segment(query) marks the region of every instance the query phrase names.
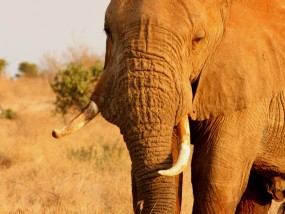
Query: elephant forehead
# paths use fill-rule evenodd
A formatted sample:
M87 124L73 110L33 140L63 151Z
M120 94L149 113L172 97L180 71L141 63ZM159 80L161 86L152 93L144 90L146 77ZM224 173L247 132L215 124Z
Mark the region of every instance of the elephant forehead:
M112 0L107 10L106 15L106 20L113 25L120 27L128 27L129 24L137 23L139 21L148 21L152 23L160 24L173 29L180 30L184 28L189 30L189 24L191 27L191 19L189 19L190 14L187 4L183 3L185 1L160 0L151 1L139 0Z

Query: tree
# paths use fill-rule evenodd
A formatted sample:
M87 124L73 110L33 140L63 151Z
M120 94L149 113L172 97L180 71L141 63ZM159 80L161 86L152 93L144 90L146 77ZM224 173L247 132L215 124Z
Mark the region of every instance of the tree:
M23 62L19 64L19 71L25 76L30 77L34 77L38 75L38 69L37 65L32 63L27 62Z
M6 71L5 72L6 67L8 64L6 60L4 59L0 59L0 76L4 76Z
M94 88L96 82L103 70L103 64L97 60L94 64L87 68L81 63L76 63L72 62L68 64L66 68L62 70L59 69L50 85L52 88L56 95L56 103L55 101L56 108L56 112L60 113L64 115L71 109L76 110L80 110L84 108L90 100L89 98Z

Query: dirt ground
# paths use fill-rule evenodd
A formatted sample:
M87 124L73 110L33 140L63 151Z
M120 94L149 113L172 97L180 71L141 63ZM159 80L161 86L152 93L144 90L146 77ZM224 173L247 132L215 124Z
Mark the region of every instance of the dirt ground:
M46 78L22 78L15 80L0 78L0 105L5 109L10 108L17 113L18 118L14 120L0 119L0 213L36 214L41 213L98 213L123 214L132 213L130 169L131 165L127 149L117 127L107 122L100 116L95 119L83 129L76 133L60 140L52 139L51 132L54 128L59 127L74 116L68 115L65 119L53 113L55 97ZM184 176L184 185L182 209L183 214L190 213L193 201L190 180L190 166ZM275 209L271 213L277 213Z

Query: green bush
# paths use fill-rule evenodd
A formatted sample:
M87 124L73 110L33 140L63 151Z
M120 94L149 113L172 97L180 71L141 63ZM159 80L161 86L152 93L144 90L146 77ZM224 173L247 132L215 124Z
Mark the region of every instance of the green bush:
M23 62L19 64L19 68L18 68L22 75L29 77L34 77L38 75L38 68L36 64L25 62Z
M66 68L67 69L59 70L54 77L54 78L50 84L52 88L56 95L56 103L55 101L56 108L56 112L60 113L64 115L70 110L81 110L87 105L90 100L90 97L95 85L95 84L103 70L103 64L98 60L96 63L88 68L85 68L84 65L75 63L69 63Z
M2 110L2 112L1 117L6 119L13 120L17 118L18 116L16 112L9 108L7 109Z
M0 59L0 76L4 76L5 75L5 71L6 67L8 64L6 60L4 59Z

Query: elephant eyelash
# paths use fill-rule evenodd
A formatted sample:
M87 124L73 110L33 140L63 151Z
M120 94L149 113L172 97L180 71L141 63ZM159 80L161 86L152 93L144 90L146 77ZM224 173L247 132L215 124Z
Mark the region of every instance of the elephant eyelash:
M204 39L200 37L196 37L198 38L194 38L192 42L193 45L196 45Z
M195 42L199 42L204 38L202 37L197 37L192 40Z

